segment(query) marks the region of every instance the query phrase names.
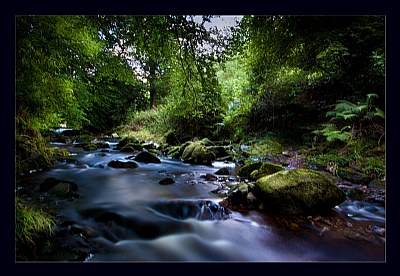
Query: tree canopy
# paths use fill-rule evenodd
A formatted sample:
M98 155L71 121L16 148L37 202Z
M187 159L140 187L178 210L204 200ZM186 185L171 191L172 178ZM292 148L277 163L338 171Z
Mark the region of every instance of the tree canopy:
M143 16L99 15L95 16L16 16L16 88L17 122L25 122L40 130L52 128L64 123L70 127L103 130L116 128L139 111L157 108L163 112L163 128L187 133L192 136L226 132L230 136L229 127L243 130L260 131L280 129L299 116L300 124L307 124L301 118L307 108L313 115L325 113L338 99L354 102L364 101L368 94L377 94L376 104L384 113L385 88L385 18L381 16L244 16L241 21L228 32L222 32L216 28L205 28L216 16L205 16L198 17L182 15Z

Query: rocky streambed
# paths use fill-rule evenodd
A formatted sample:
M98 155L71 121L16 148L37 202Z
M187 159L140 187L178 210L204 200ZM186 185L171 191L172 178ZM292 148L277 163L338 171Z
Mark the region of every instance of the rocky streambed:
M345 196L342 202L320 213L306 214L292 214L276 212L267 207L252 188L257 179L239 175L243 164L222 159L216 160L223 149L197 142L184 154L185 160L177 159L175 154L183 155L186 149L179 148L171 152L154 151L149 143L140 149L131 142L119 147L116 141L107 148L83 149L72 144L60 143L51 145L69 151L70 155L59 161L49 170L30 174L17 184L17 192L28 202L46 207L57 217L57 223L54 234L50 239L52 245L43 245L28 261L220 261L292 262L313 261L385 261L385 194L382 188L348 182L337 176L325 172ZM275 159L270 163L278 163L287 171L305 167L300 156L287 154L281 156L280 163ZM202 155L208 147L213 147L213 154Z

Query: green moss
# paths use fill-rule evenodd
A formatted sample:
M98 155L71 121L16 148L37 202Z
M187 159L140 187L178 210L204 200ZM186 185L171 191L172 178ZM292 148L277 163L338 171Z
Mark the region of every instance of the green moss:
M272 210L284 213L292 214L311 213L317 213L325 211L341 203L345 200L345 194L331 179L316 171L305 169L296 169L289 171L281 171L261 178L256 181L254 186L254 190L258 198L262 199L267 207Z
M275 156L281 154L284 148L282 144L280 143L278 138L271 136L264 136L266 137L259 138L254 141L250 142L249 148L247 152L251 157L258 158L268 156Z
M21 136L17 135L16 144L16 173L18 176L26 174L33 170L46 170L52 167L55 158L58 151L54 148L50 148L46 146L46 141L41 138L34 138L26 136Z
M255 170L258 170L263 164L263 162L259 161L257 162L252 162L245 165L240 168L237 174L239 176L245 178L250 178L251 173Z
M136 138L131 136L127 136L129 137L126 137L121 140L120 141L117 145L117 148L121 148L120 149L128 145L129 144L139 144L139 140Z
M263 163L261 167L257 170L255 170L250 174L250 178L256 180L267 175L269 175L275 173L279 171L284 171L285 169L283 166L267 162L268 163Z
M361 190L356 188L352 188L354 189L350 189L346 192L346 196L351 199L354 200L361 201L365 199L366 198L366 194Z
M209 165L216 158L214 153L208 150L207 149L205 145L204 146L203 141L195 141L197 142L192 142L187 146L186 146L184 151L183 152L182 157L183 161L188 162L194 164L205 164Z

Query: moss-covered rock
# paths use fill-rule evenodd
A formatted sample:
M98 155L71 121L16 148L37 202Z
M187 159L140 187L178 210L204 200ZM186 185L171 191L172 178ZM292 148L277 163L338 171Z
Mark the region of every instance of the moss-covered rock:
M56 157L57 149L46 147L46 141L42 138L33 138L29 136L23 135L16 135L16 172L17 176L28 174L32 171L41 170L47 170L51 168Z
M263 163L261 167L257 170L255 170L250 174L250 178L256 180L262 177L275 173L279 171L284 171L285 169L283 166L267 162L268 163Z
M251 173L254 171L259 169L263 164L263 162L259 161L260 162L255 162L249 163L241 167L238 172L237 175L244 178L250 178Z
M281 171L261 178L256 181L254 187L255 195L263 202L266 209L280 213L291 214L311 214L322 213L343 202L346 198L345 193L329 178L319 172L307 169L297 169L288 171Z
M98 145L94 143L90 142L84 142L76 144L75 143L75 147L79 147L84 149L82 150L89 151L93 151L98 149Z
M143 149L142 145L139 143L130 143L124 146L119 150L122 152L130 152L139 151Z
M126 137L121 140L120 141L116 146L116 149L121 149L127 145L130 144L140 144L139 140L138 139L134 137L128 137L130 136Z
M206 165L211 165L212 161L216 160L215 154L207 149L202 140L202 141L191 142L190 144L186 146L184 152L183 150L182 159L185 163L186 162L193 164Z

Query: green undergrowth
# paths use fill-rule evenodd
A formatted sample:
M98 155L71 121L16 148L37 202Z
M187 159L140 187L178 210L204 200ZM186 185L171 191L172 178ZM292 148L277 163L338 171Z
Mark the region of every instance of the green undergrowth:
M31 206L24 202L17 196L15 199L15 214L16 218L15 223L15 236L17 260L23 260L27 258L33 258L27 255L33 254L37 251L41 250L44 246L49 246L48 241L47 243L49 237L54 234L54 227L56 224L54 216L37 206Z
M334 144L326 142L321 143L312 150L306 155L306 165L310 166L314 166L318 168L326 168L328 163L331 162L335 163L339 167L350 167L369 176L370 177L376 179L384 179L386 174L386 166L385 145L377 145L376 141L360 140L354 140L347 143L338 143Z
M247 152L252 158L259 158L275 156L281 154L285 147L282 143L282 141L280 137L274 134L266 134L264 135L257 136L253 138L251 137L246 137L242 143L243 144L249 147L243 151Z

